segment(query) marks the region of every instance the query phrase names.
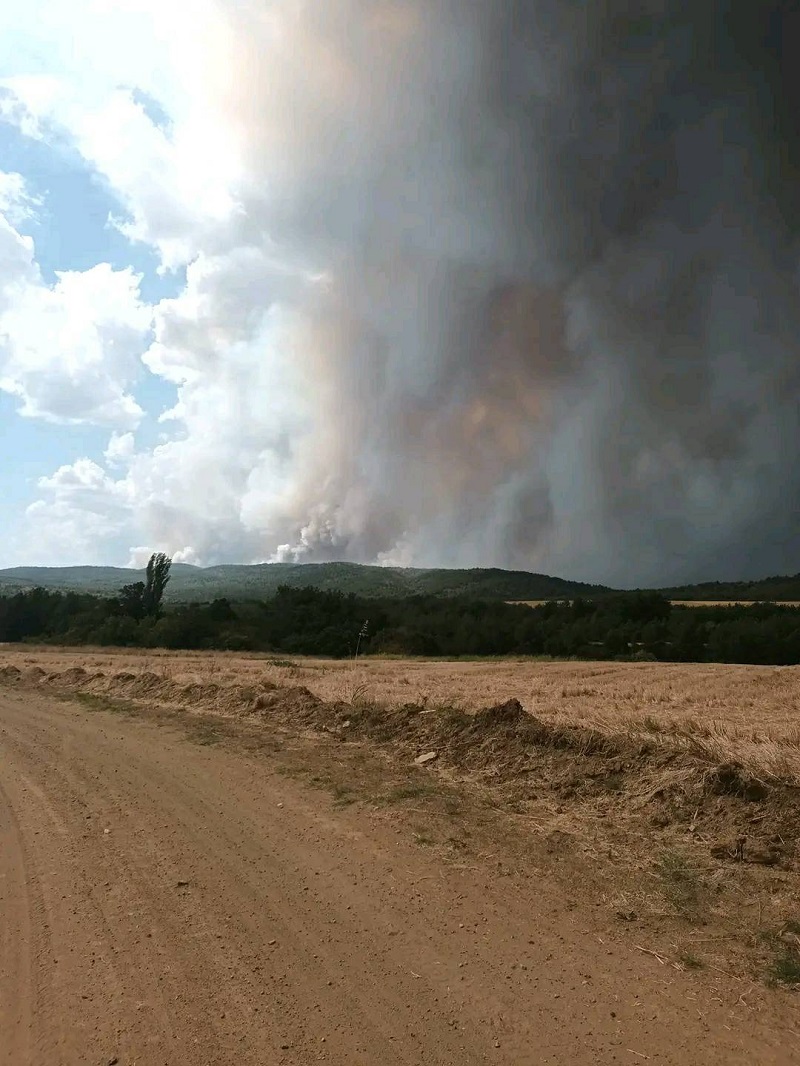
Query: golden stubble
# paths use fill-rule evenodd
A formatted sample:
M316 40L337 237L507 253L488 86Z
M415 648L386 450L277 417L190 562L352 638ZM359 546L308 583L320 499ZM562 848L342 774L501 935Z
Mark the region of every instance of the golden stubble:
M261 654L167 652L160 650L129 650L39 648L6 646L0 650L0 666L39 667L49 673L77 666L111 675L117 670L147 670L182 684L251 685L267 680L281 685L304 686L326 701L374 702L387 705L421 704L430 709L453 708L472 711L516 697L529 712L548 722L581 725L605 732L691 751L718 762L737 761L761 777L800 782L800 668L717 664L553 662L518 659L459 661L361 658L357 662Z

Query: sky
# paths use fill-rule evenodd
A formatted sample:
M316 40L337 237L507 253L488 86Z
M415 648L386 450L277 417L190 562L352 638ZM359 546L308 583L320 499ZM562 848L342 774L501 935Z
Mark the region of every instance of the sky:
M790 1L689 5L679 0L645 0L635 19L624 5L587 5L577 0L427 0L199 0L188 8L175 0L31 0L0 12L0 565L140 564L156 549L190 563L347 560L395 565L505 566L627 586L755 577L800 570L800 470L799 143L788 71L800 37Z
M131 465L140 452L151 462L156 451L184 436L168 413L177 406L179 379L148 367L145 357L155 344L159 310L186 292L186 267L201 255L201 243L191 244L191 230L214 220L214 197L226 198L219 173L200 178L178 173L181 167L201 167L210 147L177 161L168 116L151 89L176 103L170 86L155 69L159 58L169 67L160 39L170 22L157 16L157 5L37 3L0 15L3 52L0 61L0 208L3 253L0 259L0 497L0 565L95 563L136 564L149 551L151 530L136 516L168 494L152 483L158 471L142 471L143 486L131 483ZM192 560L192 546L169 542L170 551Z

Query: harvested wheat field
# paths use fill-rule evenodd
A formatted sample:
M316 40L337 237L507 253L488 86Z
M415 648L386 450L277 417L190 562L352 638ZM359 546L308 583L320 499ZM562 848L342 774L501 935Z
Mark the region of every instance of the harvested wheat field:
M680 600L674 599L670 600L671 606L694 608L752 606L759 601L749 600ZM550 601L544 600L511 600L507 603L533 607L541 606ZM795 600L768 600L772 605L786 607L799 607L800 603Z
M572 663L276 660L269 657L0 647L0 1062L22 1066L44 1063L195 1064L628 1063L800 1063L794 989L800 985L800 905L797 728L800 670L785 668Z
M727 607L740 606L749 607L759 601L747 600L671 600L672 606L691 607ZM792 600L770 600L769 602L780 607L796 607L800 606L799 602Z
M514 697L525 709L548 722L585 726L611 734L692 748L720 761L740 761L755 773L800 782L800 667L761 667L719 664L548 662L525 660L453 661L362 659L357 662L218 653L175 653L159 651L39 648L0 647L0 663L60 672L76 664L93 671L143 671L189 685L249 685L265 680L282 685L302 685L324 701L373 702L393 707L408 704L473 711Z

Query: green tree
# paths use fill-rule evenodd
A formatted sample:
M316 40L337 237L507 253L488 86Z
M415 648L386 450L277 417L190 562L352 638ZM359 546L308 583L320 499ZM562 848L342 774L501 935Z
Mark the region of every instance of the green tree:
M171 564L171 559L164 553L154 553L150 558L147 565L145 586L142 599L144 614L156 618L160 617L162 600L168 583Z
M144 582L136 582L122 587L119 592L118 600L121 613L138 621L144 616L144 600L145 586Z

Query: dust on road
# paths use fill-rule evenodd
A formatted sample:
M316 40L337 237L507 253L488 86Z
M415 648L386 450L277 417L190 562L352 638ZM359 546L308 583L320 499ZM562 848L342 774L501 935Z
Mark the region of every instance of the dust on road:
M542 876L502 877L494 857L450 863L412 839L402 824L358 806L336 808L330 797L281 774L277 761L224 746L189 743L181 730L53 699L52 695L14 689L0 692L0 1061L6 1066L296 1064L439 1064L800 1063L799 1041L788 1022L787 994L755 1012L736 981L696 979L612 936Z

